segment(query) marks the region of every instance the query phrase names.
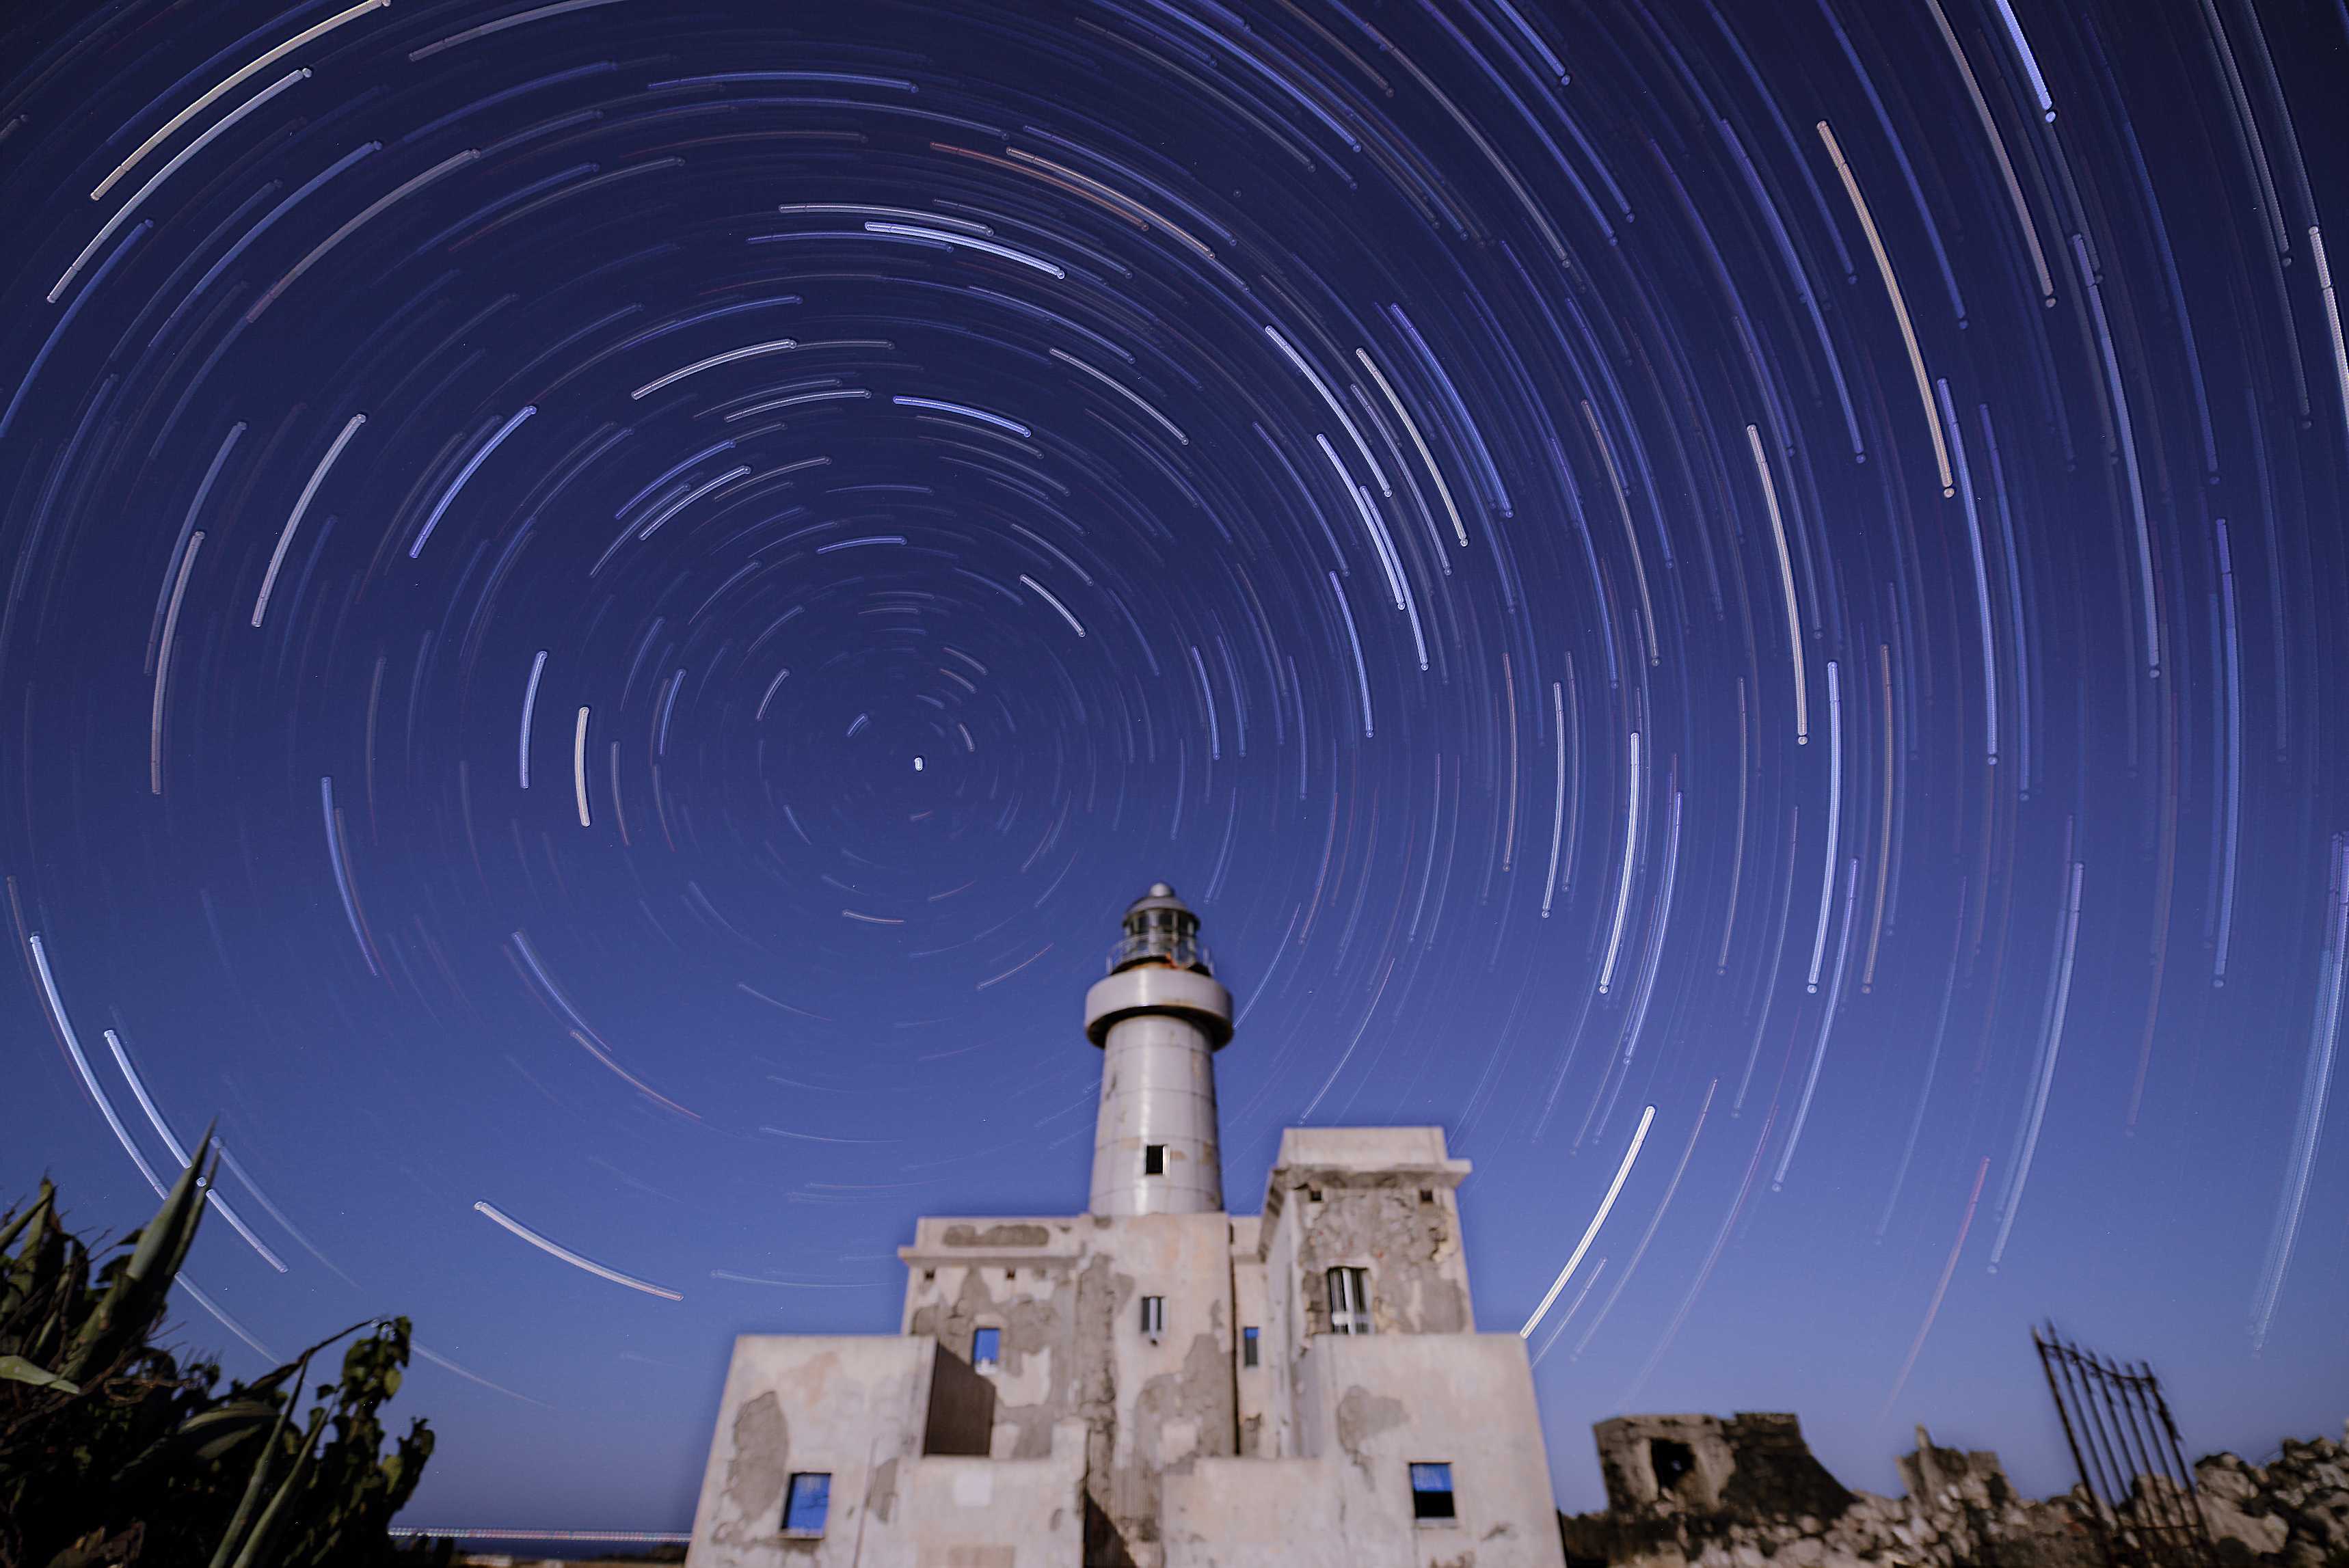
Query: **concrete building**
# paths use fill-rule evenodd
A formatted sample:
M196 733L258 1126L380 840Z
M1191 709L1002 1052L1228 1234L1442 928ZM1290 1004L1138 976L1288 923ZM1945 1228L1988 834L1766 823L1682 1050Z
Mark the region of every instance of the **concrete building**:
M900 1256L909 1271L898 1336L743 1336L735 1344L697 1513L688 1568L1564 1568L1559 1532L1525 1345L1516 1334L1475 1331L1456 1194L1469 1171L1435 1127L1287 1129L1259 1213L1225 1212L1212 1058L1231 1037L1232 1002L1196 941L1197 918L1161 882L1130 908L1107 975L1086 995L1084 1029L1104 1057L1088 1212L1069 1217L923 1217Z

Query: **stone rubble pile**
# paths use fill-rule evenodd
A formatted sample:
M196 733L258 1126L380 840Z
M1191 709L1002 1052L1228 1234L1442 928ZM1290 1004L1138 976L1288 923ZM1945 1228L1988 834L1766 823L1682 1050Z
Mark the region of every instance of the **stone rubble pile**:
M2307 1441L2285 1439L2276 1459L2263 1468L2226 1451L2199 1460L2195 1466L2204 1516L2223 1560L2241 1563L2258 1562L2290 1568L2349 1568L2349 1423L2344 1423L2344 1442L2320 1438Z
M1599 1435L1610 1501L1607 1511L1559 1518L1568 1568L2103 1568L2099 1533L2181 1514L2167 1483L2144 1476L2116 1514L2094 1502L2084 1487L2036 1502L2016 1495L1993 1451L1939 1449L1920 1428L1917 1450L1898 1460L1908 1491L1899 1499L1844 1491L1795 1438L1793 1452L1757 1454L1744 1436L1750 1423L1769 1422L1782 1449L1793 1418L1740 1417L1727 1422L1706 1417L1631 1418L1601 1425ZM2278 1458L2262 1468L2229 1452L2207 1457L2195 1466L2201 1505L2220 1563L2232 1568L2349 1568L2349 1442L2286 1440Z

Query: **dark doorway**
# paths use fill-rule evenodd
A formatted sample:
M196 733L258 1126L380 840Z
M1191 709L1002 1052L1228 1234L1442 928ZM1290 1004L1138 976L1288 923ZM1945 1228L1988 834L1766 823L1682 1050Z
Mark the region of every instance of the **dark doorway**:
M1689 1445L1672 1439L1653 1439L1650 1445L1651 1465L1660 1494L1675 1492L1680 1480L1694 1469L1693 1453Z

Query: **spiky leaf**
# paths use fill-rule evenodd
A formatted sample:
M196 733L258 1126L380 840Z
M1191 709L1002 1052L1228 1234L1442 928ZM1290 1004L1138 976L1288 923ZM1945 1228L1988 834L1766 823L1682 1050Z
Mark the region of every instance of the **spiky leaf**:
M74 1396L80 1392L78 1386L70 1380L45 1369L19 1356L0 1354L0 1378Z

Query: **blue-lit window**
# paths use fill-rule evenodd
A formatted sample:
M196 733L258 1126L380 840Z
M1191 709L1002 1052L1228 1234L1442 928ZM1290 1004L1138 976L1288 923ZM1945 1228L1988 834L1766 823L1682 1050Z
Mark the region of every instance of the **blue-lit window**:
M1415 1462L1409 1465L1414 1520L1423 1522L1454 1521L1456 1517L1450 1463Z
M830 1472L796 1472L791 1475L782 1523L783 1533L797 1536L821 1536L823 1532L828 1513L829 1488L831 1478Z
M971 1359L975 1367L982 1370L991 1369L999 1365L1000 1354L1000 1329L993 1326L984 1326L975 1329Z
M1259 1364L1259 1329L1254 1326L1245 1326L1243 1330L1242 1353L1242 1364L1244 1367L1257 1367Z

